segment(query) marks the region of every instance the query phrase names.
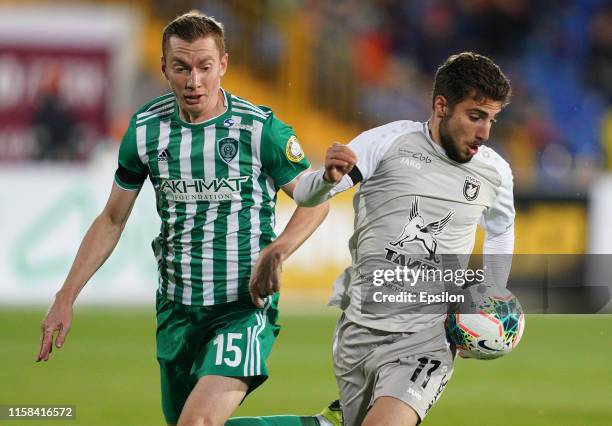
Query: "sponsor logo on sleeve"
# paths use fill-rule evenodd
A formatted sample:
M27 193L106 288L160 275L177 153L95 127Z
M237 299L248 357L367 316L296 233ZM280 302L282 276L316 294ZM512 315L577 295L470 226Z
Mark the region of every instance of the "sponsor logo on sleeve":
M287 142L286 147L286 155L289 160L293 162L299 162L304 158L304 154L296 136L291 136Z

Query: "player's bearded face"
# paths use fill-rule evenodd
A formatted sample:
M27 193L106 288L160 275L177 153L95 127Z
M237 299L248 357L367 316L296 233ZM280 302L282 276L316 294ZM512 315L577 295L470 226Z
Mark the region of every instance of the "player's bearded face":
M464 163L470 161L471 157L464 155L460 152L460 144L455 138L449 127L451 127L451 123L449 123L452 118L452 115L446 114L445 115L440 123L439 130L440 138L440 142L448 157L455 161L459 163Z
M501 102L486 99L479 101L472 98L468 98L457 104L452 108L448 108L441 121L439 127L440 143L449 158L459 163L465 163L471 160L478 151L479 147L488 140L491 126L495 120L495 116L501 111L502 106Z
M181 112L181 117L190 122L198 122L216 115L219 102L219 94L221 79L227 68L228 54L221 56L218 48L212 36L197 39L191 42L172 36L167 43L165 58L162 58L162 71L177 99Z

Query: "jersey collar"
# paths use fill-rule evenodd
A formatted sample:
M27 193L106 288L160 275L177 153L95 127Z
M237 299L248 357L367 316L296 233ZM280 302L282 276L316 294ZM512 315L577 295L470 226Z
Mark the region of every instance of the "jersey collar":
M180 115L180 109L177 101L175 99L176 106L175 110L174 115L175 120L179 122L182 126L187 127L201 127L209 125L214 123L223 118L224 119L228 116L231 109L231 96L222 88L220 88L223 94L224 110L218 115L207 120L195 123L189 123L183 120Z
M424 134L426 139L437 153L447 158L448 158L445 151L444 150L441 146L434 141L431 135L431 132L428 121L426 121L422 123L423 127L423 130L422 130Z

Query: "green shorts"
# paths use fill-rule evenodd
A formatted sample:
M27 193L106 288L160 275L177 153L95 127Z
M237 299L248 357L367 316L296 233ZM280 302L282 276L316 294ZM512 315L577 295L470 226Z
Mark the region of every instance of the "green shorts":
M262 309L257 308L248 300L212 306L190 306L170 301L158 293L156 305L157 309L157 358L160 366L163 413L168 423L177 423L179 417L186 400L199 378L208 375L251 378L248 392L252 391L266 380L268 376L266 361L280 328L277 324L278 312L278 294L267 299L266 304Z

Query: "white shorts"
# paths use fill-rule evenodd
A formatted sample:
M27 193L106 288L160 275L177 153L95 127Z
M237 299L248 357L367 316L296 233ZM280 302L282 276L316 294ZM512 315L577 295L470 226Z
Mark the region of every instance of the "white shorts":
M422 420L441 394L452 375L454 355L447 342L443 324L415 333L396 333L377 330L362 326L347 319L343 313L336 327L333 349L334 368L339 390L345 426L360 425L377 398L385 396L393 397L402 401L414 409Z

